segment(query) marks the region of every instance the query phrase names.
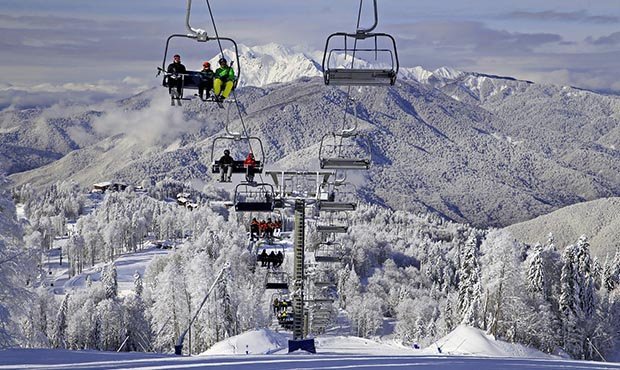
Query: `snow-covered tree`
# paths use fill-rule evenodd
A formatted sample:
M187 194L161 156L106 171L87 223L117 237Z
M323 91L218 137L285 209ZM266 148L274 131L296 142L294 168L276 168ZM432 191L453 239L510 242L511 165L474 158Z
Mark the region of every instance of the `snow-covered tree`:
M6 179L0 175L0 348L19 344L23 338L23 334L18 324L26 313L23 308L28 306L28 301L32 297L27 287L28 281L28 271L32 271L33 255L26 249L22 247L22 231L16 219L15 207L6 188L7 186Z
M620 252L616 250L614 257L610 262L607 258L603 268L603 279L602 277L603 287L608 291L613 291L617 287L620 282Z
M148 312L145 303L139 295L135 294L129 294L123 298L122 303L124 315L122 320L123 324L121 331L124 341L126 337L128 339L123 348L124 351L140 351L147 352L150 348L153 334L149 322Z
M141 296L142 296L143 290L144 289L143 284L143 280L141 275L137 270L134 274L134 291L136 295Z
M361 337L368 338L376 334L377 330L382 326L383 321L382 308L381 309L382 303L379 298L371 294L366 294L362 297L358 296L351 299L348 310L353 324L356 335Z
M525 285L521 271L521 264L519 247L511 234L501 231L490 231L480 248L483 254L481 258L482 284L485 294L483 316L483 328L498 337L506 336L510 328L523 326L521 322L525 297ZM514 324L519 321L519 325Z
M458 289L458 307L461 318L461 323L475 327L479 327L479 319L481 304L482 292L479 259L479 252L478 237L474 232L467 241L464 246L461 258L461 264L458 273L459 280Z
M533 252L528 261L527 279L526 280L527 284L527 288L530 292L539 293L545 295L548 290L546 286L544 265L543 258L542 254L543 248L541 244L536 244L533 249Z
M46 348L50 346L50 335L53 333L54 319L56 308L56 303L54 297L43 287L34 289L33 296L30 306L26 308L26 313L22 319L22 327L25 338L24 343L21 345L25 347L42 348Z
M154 344L155 350L168 350L174 346L176 340L189 323L189 319L191 307L186 282L184 270L184 262L181 254L172 254L169 259L160 259L161 265L157 262L151 264L147 270L147 280L150 280L148 298L153 302L150 306L150 314L152 318L153 331L157 333Z
M340 271L339 287L339 296L340 308L347 309L348 304L349 300L353 299L354 297L358 297L361 291L361 286L358 275L352 265L348 269L344 269Z
M52 346L55 348L65 348L66 346L67 315L67 312L69 305L70 294L66 294L63 298L57 313L52 335Z
M591 320L595 307L595 301L594 280L588 243L586 237L582 235L576 245L571 245L566 248L563 255L564 264L562 268L561 281L561 294L559 302L559 307L562 314L563 324L564 346L565 350L577 359L585 356L587 345L586 341L591 327Z
M117 297L118 291L117 271L114 263L110 263L104 267L101 276L101 281L103 285L105 293L105 297L108 299L113 299Z
M125 337L126 327L123 327L123 312L119 302L113 299L106 298L98 303L95 308L96 314L97 338L97 349L107 351L117 351Z

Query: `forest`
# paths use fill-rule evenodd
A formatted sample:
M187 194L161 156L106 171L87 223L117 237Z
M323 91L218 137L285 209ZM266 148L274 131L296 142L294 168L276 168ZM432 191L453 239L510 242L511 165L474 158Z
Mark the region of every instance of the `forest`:
M227 337L271 324L270 303L264 282L269 271L256 263L256 249L249 240L248 218L221 205L227 195L208 186L201 191L189 190L188 185L170 179L148 185L140 192L130 187L126 191L93 194L68 181L37 189L28 185L12 189L3 178L0 193L0 347L18 346L25 347L170 352L225 263L231 264L192 326L191 353L199 353ZM553 235L541 235L542 243L526 246L501 229L480 229L446 220L434 214L396 211L374 205L361 205L351 214L349 232L336 239L343 257L341 264L325 267L308 262L308 278L334 281L335 288L309 286L309 297L332 297L331 320L344 316L351 324L351 335L370 338L379 334L385 319L395 322L395 337L404 344L428 346L461 324L477 327L503 340L527 345L548 353L566 353L576 359L601 360L615 345L620 324L617 298L620 273L620 253L601 261L591 255L589 241L585 235L570 245L555 245ZM79 274L86 268L101 264L100 280L88 279L85 289L58 294L44 284L42 263L60 236L68 239L59 252L70 276ZM121 255L153 247L152 240L167 240L175 246L171 253L153 260L142 275L136 274L132 292L119 292L114 261ZM322 240L311 217L307 222L306 244L310 256ZM199 206L191 211L173 201L179 192L189 192ZM322 328L310 326L311 334L320 334ZM23 218L18 219L16 205L23 209ZM293 271L285 262L281 269Z

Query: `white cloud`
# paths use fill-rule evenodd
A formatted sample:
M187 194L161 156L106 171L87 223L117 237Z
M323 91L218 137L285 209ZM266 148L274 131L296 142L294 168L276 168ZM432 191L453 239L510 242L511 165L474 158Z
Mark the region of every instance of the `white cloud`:
M183 110L170 105L170 100L168 94L154 94L153 100L150 102L149 106L139 110L127 110L110 104L103 110L107 113L93 121L93 127L96 131L106 135L126 134L136 139L152 144L170 144L182 134L198 129L203 125L199 122L194 120L187 120L183 114Z
M70 82L58 84L50 83L42 83L33 85L0 83L0 110L9 107L16 109L22 109L34 107L44 107L59 103L68 104L74 103L89 104L98 103L107 100L122 99L149 89L151 86L144 80L132 77L125 77L120 81L102 80L94 82Z

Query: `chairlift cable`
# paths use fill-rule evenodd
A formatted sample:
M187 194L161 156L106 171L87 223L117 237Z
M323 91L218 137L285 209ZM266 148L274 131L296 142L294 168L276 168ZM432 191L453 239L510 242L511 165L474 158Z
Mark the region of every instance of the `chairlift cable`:
M246 138L250 152L254 153L252 146L246 126L244 121L243 116L238 99L237 100L236 89L232 89L232 93L235 101L235 105L237 109L242 126L244 134ZM209 0L205 0L208 7L209 12L211 20L220 51L221 57L224 57L222 44L219 39L219 35L217 27L211 6ZM261 183L264 183L263 178L261 173L258 173L261 180ZM261 158L264 166L265 158ZM238 75L237 78L241 78Z
M351 91L352 85L349 85L347 89L346 96L347 102L346 100L343 118L342 128L343 132L346 128L347 109L349 105L349 102L352 102L352 109L355 110L355 101L351 97ZM363 0L360 0L357 21L356 26L356 30L360 30L361 19L363 7ZM354 69L354 66L357 48L357 41L359 40L355 37L352 54L351 69ZM342 136L340 142L338 146L339 150L339 156L342 152Z
M252 146L247 131L239 103L234 89L233 89L232 93L233 93L235 100L235 104L237 108L241 123L243 128L243 132L247 139L249 148L252 153L253 151ZM223 48L220 40L219 39L219 35L217 27L209 0L205 0L209 11L211 20L214 30L216 38L217 39L221 57L224 58ZM236 76L239 78L241 76Z

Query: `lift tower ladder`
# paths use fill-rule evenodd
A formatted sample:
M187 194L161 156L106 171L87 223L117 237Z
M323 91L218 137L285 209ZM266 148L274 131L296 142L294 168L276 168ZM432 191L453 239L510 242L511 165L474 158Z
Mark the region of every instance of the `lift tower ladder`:
M289 353L297 350L302 349L311 353L316 353L314 339L306 339L307 329L307 313L304 307L304 282L305 278L304 265L305 235L305 211L306 203L305 199L296 199L294 209L295 220L294 239L294 260L293 283L293 339L289 341Z
M295 201L295 207L294 211L295 219L294 244L294 285L293 308L294 315L293 330L293 340L299 340L304 338L303 324L304 314L303 304L304 282L304 264L305 230L305 200L299 199Z

